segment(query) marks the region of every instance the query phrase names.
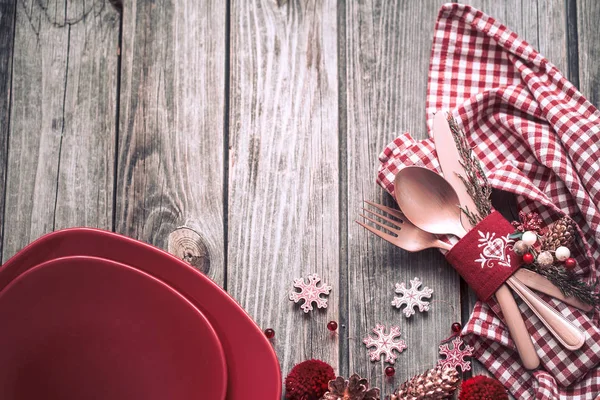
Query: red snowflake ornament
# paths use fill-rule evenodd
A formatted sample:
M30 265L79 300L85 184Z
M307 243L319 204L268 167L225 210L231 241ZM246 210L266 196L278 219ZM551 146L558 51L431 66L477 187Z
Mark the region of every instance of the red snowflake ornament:
M469 371L471 368L469 361L464 360L464 357L472 356L473 348L463 343L461 336L457 336L452 342L454 348L450 349L447 343L439 346L440 351L440 355L445 355L446 358L438 361L438 364L445 368L450 367L454 368L461 367L462 372ZM464 349L462 350L459 348L464 344Z
M528 231L534 231L540 235L544 234L546 229L543 227L544 223L542 219L538 214L534 212L526 213L523 211L519 211L519 221L513 221L512 224L516 229L517 231L522 233Z
M289 299L297 304L300 300L304 300L304 303L301 307L304 312L307 313L313 309L312 303L315 302L318 308L327 308L327 299L321 298L320 294L328 295L332 289L331 286L324 284L318 285L321 279L317 274L308 275L308 285L303 278L294 279L294 287L300 289L300 293L294 289L290 292Z
M397 326L390 327L389 335L384 333L385 329L384 325L377 324L373 331L378 336L374 338L369 335L363 340L367 348L375 347L375 349L369 351L370 361L379 361L381 354L384 354L386 363L387 362L393 365L397 357L393 350L397 351L400 353L407 347L404 341L400 339L396 341L395 338L400 336L400 328Z
M415 277L414 279L410 280L410 288L406 288L405 282L395 284L395 292L401 296L399 297L395 297L391 304L399 309L402 305L406 305L403 311L407 318L415 314L415 310L414 307L418 307L420 312L429 311L430 307L430 303L422 299L425 298L430 298L433 292L433 290L425 286L422 290L419 290L422 284L421 280Z

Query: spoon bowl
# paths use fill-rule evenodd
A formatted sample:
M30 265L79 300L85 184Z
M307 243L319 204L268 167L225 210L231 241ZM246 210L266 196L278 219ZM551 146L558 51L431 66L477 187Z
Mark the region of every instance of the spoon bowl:
M416 226L428 232L436 234L452 234L461 238L467 233L460 222L461 212L459 199L457 193L445 179L435 172L426 168L417 166L410 166L404 168L397 173L394 182L394 195L398 204L408 219ZM435 214L436 218L431 218L431 213Z

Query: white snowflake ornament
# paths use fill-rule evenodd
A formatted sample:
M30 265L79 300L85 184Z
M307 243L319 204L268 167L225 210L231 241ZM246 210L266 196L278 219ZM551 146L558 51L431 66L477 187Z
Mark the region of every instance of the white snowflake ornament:
M373 331L378 336L374 338L369 335L363 340L367 348L374 347L376 348L369 351L370 361L379 361L381 354L384 354L386 363L387 362L393 365L397 357L393 350L397 351L400 353L407 347L404 340L395 340L396 337L400 336L400 328L397 326L391 326L390 328L389 335L384 333L385 329L384 325L377 324Z
M419 290L422 284L421 280L415 277L414 279L410 280L410 288L406 288L405 283L397 283L395 287L395 293L402 295L399 297L395 297L391 304L399 309L402 305L406 305L403 311L407 318L415 314L415 310L414 307L418 307L420 312L429 311L430 307L430 303L422 299L425 298L430 298L433 292L433 290L425 286L422 290Z
M312 303L315 302L318 308L327 308L327 299L321 298L320 294L328 295L332 289L332 287L324 283L319 286L317 285L322 279L316 274L308 275L308 285L303 278L298 278L294 280L294 287L300 289L300 293L294 289L290 292L289 299L297 303L301 300L305 300L301 307L304 312L307 313L313 309Z
M439 346L440 351L440 355L444 355L447 357L438 361L438 364L446 368L448 367L455 368L459 366L461 367L462 372L469 371L471 368L469 361L464 360L464 357L472 356L473 348L463 343L461 337L457 336L452 342L454 348L450 349L447 343ZM464 344L464 349L462 350L459 348Z

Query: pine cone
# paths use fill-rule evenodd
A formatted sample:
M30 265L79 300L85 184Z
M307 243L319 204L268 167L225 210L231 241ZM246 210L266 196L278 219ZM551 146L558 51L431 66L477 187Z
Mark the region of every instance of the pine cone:
M380 400L380 392L378 388L368 389L369 385L367 380L358 376L357 374L353 374L348 381L342 377L338 377L334 380L329 381L328 392L325 393L321 400Z
M564 216L552 225L546 234L541 238L541 250L553 251L562 246L569 247L575 239L576 231L576 226L574 221L569 216Z
M395 391L390 400L434 400L445 399L451 396L458 387L460 382L458 371L454 368L449 367L444 370L440 365L420 375L415 376L403 384Z

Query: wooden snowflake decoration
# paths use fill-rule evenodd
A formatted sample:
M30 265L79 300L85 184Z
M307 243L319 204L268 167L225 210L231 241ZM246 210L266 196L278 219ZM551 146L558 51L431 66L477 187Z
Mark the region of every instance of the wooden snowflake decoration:
M454 368L461 367L462 372L469 371L471 368L469 361L464 360L464 357L468 357L472 356L473 348L463 343L461 336L457 336L452 342L454 348L450 349L447 343L439 346L440 351L440 355L444 355L447 357L438 361L438 364L445 368L449 367ZM464 344L464 349L462 350L459 348Z
M304 278L298 278L294 280L294 287L300 289L300 293L294 289L290 292L289 299L297 303L301 300L305 300L301 307L304 312L307 313L313 309L312 303L315 302L318 308L327 308L327 299L321 298L320 295L328 295L332 289L332 287L326 284L318 285L321 279L317 274L308 275L308 283L305 283Z
M399 297L395 297L391 304L399 309L402 305L406 305L403 311L407 318L415 314L415 307L418 307L420 312L429 311L430 307L430 303L422 299L425 298L430 298L433 292L433 290L425 286L422 290L419 290L422 284L421 280L415 277L414 279L410 280L410 288L406 288L405 283L397 283L395 287L395 293L402 295Z
M386 363L387 362L393 365L397 357L393 351L395 350L400 353L407 347L404 340L395 340L396 337L400 336L400 328L397 326L390 327L389 334L385 334L385 326L383 325L377 324L373 331L378 337L374 338L369 335L363 340L367 348L374 347L376 348L369 351L370 361L379 361L381 354L384 354Z

